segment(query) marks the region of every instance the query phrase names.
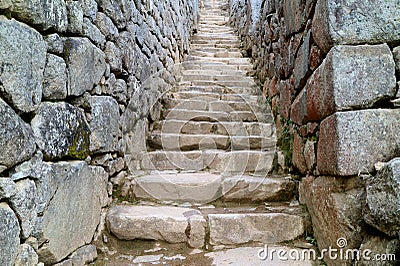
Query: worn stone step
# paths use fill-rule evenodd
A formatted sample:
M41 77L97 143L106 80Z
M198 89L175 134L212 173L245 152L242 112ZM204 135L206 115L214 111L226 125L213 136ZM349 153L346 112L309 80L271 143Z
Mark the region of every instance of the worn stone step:
M156 207L148 206L139 206L117 205L110 208L106 217L108 228L113 235L122 240L148 239L149 240L160 240L172 243L188 243L190 247L200 248L204 246L205 242L205 235L207 223L199 211L193 209L161 206Z
M208 101L197 99L182 100L180 99L166 99L164 105L166 108L171 109L175 108L180 109L186 109L208 111L218 111L231 113L237 111L244 111L257 113L262 111L267 110L267 106L264 104L258 104L258 102L248 102L240 101L242 102L234 101L221 101L223 100Z
M198 82L199 83L204 82L206 83L216 81L222 81L224 85L227 84L226 86L235 86L237 87L251 85L255 85L254 81L249 77L243 75L239 75L239 73L233 73L229 75L227 74L209 74L195 73L191 73L183 72L182 79L184 81L193 81L194 83ZM233 84L230 83L232 82Z
M192 71L201 70L208 70L206 71L220 70L222 69L228 71L237 71L246 72L250 70L252 66L243 64L237 66L231 65L221 62L212 62L196 61L192 60L194 61L187 61L182 64L184 70L194 70Z
M252 212L253 208L248 208L242 212L234 213L226 213L204 214L197 210L192 208L188 208L164 206L116 205L110 208L106 217L107 226L111 233L121 240L159 240L171 243L186 243L190 246L196 248L201 248L206 245L206 231L210 232L209 244L214 245L238 245L253 242L266 243L270 244L283 242L297 239L304 234L304 221L302 216L298 215L282 213L270 213L266 211L260 211Z
M220 86L229 88L230 87L251 87L256 86L256 85L253 80L248 79L236 80L226 80L222 79L225 77L217 77L215 78L220 78L220 80L193 80L187 81L189 80L183 80L179 82L178 86L185 86L189 85L198 86Z
M191 47L191 51L194 52L198 52L213 53L230 52L239 52L240 54L240 49L235 47L222 48L212 47Z
M226 49L230 49L230 48L234 49L238 49L241 47L239 42L235 43L236 42L222 43L215 43L211 44L209 43L203 44L205 43L199 43L193 42L190 47L192 48L190 49L202 49L213 48Z
M192 75L190 76L199 75L212 76L217 75L238 76L248 78L246 73L248 72L230 68L225 69L221 69L222 64L215 64L212 66L217 66L220 68L210 69L208 67L204 69L185 69L185 65L183 72L182 70L182 75Z
M206 134L202 135L190 134L185 134L179 133L177 134L154 132L148 137L147 142L150 147L157 149L181 151L215 149L228 150L269 150L274 149L276 142L274 138L268 138L261 136L240 136L228 135Z
M220 198L225 202L239 202L243 203L266 202L274 202L289 201L293 198L295 189L295 182L289 177L259 177L245 176L241 175L232 177L224 177L220 175L205 172L201 173L178 173L160 172L156 174L140 176L131 176L127 178L125 189L132 198L139 199L165 201L171 201L180 203L203 204L212 202Z
M163 118L167 120L170 119L178 120L195 121L208 121L213 122L217 121L224 122L268 122L272 121L271 114L267 114L263 113L248 111L234 111L230 112L214 111L207 111L199 110L183 109L173 108L175 109L170 109L163 112Z
M212 214L208 215L210 235L210 245L232 245L245 244L251 242L274 243L279 243L296 239L303 235L305 230L303 218L300 216L281 213L250 213L242 214Z
M267 174L271 169L275 154L275 151L229 151L227 152L219 150L192 151L182 152L157 150L138 154L131 155L131 159L128 162L128 166L131 171L142 170L157 170L161 171L170 170L199 171L204 170L208 170L214 173L222 173L226 175L233 175L246 173L263 176Z
M242 136L253 135L259 135L267 137L274 137L274 123L247 122L243 123L229 122L207 122L195 121L173 120L164 120L155 122L153 129L159 131L170 133L197 134L213 134Z
M171 90L173 92L192 92L207 93L228 94L245 94L254 95L256 96L261 94L260 88L258 86L246 87L235 87L213 86L206 86L188 85L182 86L184 85L177 87L176 87Z
M219 62L224 63L228 65L251 65L251 63L248 58L227 58L211 57L207 57L193 56L189 55L188 57L187 55L187 60L190 61L210 62Z
M210 52L198 50L194 50L190 52L192 56L208 57L225 58L242 58L242 55L240 51L231 52L227 51L222 51Z
M196 91L177 91L170 94L171 97L175 99L183 99L188 100L186 99L200 100L202 99L209 102L217 100L222 100L230 102L249 102L249 104L266 102L262 96L253 95L247 94L226 94L222 93L206 92ZM231 87L232 90L235 87Z

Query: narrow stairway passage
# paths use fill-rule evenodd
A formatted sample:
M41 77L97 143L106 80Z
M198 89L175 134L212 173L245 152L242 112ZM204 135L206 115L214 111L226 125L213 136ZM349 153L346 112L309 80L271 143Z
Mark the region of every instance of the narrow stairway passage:
M109 231L120 240L148 239L174 244L183 243L192 249L196 248L204 260L202 265L211 265L222 258L217 253L206 253L216 247L233 248L244 245L261 247L265 243L277 244L302 238L305 231L305 218L302 210L294 199L296 186L290 176L269 176L275 154L276 138L271 112L258 86L248 74L252 67L250 60L241 55L239 38L228 25L227 0L216 1L205 1L201 12L198 33L192 37L191 49L183 64L183 71L178 84L169 92L164 104L162 119L155 122L147 139L148 151L137 157L137 168L126 181L122 190L129 199L110 208L106 218ZM255 248L250 248L252 254L247 254L252 259L234 258L231 265L260 265ZM156 263L166 261L163 256L156 256ZM295 265L312 265L309 261ZM189 260L190 254L184 254L184 258Z

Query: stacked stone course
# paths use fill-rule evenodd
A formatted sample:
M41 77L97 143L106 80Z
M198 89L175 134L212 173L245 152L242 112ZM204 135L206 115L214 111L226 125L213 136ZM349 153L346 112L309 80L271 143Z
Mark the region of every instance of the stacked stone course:
M289 159L290 165L283 165L284 159L279 160L280 164L304 177L300 186L300 201L307 206L313 221L314 233L320 248L336 247L336 240L344 236L348 241L348 248L375 247L377 253L394 253L399 250L398 223L392 222L394 216L399 216L400 198L398 187L399 178L396 157L400 156L399 147L399 77L400 1L296 0L230 0L231 23L242 37L243 47L253 58L254 69L263 86L264 94L271 104L283 154ZM342 261L328 260L328 265L344 265ZM387 163L380 171L379 162ZM382 188L385 197L376 192Z
M3 0L0 4L0 265L35 265L39 262L50 265L60 262L78 265L95 260L97 249L89 245L100 222L102 208L109 204L112 191L111 178L125 175L130 156L144 137L149 119L156 120L160 110L156 108L159 97L174 81L174 64L180 63L188 50L190 34L197 28L198 5L197 0L182 1L122 0L29 0L25 1Z

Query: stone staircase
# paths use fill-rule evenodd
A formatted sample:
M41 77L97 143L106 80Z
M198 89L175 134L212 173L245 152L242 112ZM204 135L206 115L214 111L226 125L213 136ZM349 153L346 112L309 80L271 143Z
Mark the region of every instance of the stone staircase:
M231 28L226 25L228 18L225 1L216 1L216 7L212 8L213 2L206 2L201 14L199 30L192 40L190 53L183 64L183 70L180 82L168 95L164 103L164 109L161 120L154 123L147 140L148 152L137 155L137 170L125 183L125 192L138 202L135 204L122 204L111 207L107 215L107 225L110 232L118 238L124 240L144 239L165 241L169 243L186 243L193 248L208 248L223 245L231 246L253 243L279 243L298 239L305 233L305 222L301 208L292 202L297 184L288 176L269 176L275 155L276 139L272 115L258 86L248 74L252 67L249 59L242 56L238 38Z

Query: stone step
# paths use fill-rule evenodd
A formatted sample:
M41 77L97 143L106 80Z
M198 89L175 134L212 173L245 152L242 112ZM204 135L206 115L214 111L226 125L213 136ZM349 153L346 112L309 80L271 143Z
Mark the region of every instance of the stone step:
M224 202L239 202L243 203L266 202L274 202L289 201L293 199L295 188L295 182L289 177L263 177L241 176L225 177L218 175L205 172L201 173L180 173L158 172L160 173L149 175L134 175L127 178L124 190L128 192L132 199L138 199L164 201L171 201L179 203L204 204L212 202L221 198Z
M228 135L206 134L202 135L190 134L183 134L181 133L175 134L160 132L154 132L148 137L147 142L148 146L155 149L171 150L175 151L206 150L212 150L216 149L227 150L273 150L275 146L276 142L274 138L268 138L261 136L240 136Z
M188 61L207 62L219 62L224 63L228 65L251 65L249 58L228 58L210 57L206 57L192 56L191 55L187 56L187 58Z
M106 217L108 228L113 235L122 240L133 240L137 239L160 240L172 243L188 243L189 246L197 248L203 247L205 243L205 235L207 223L199 211L193 209L173 207L131 206L129 205L117 205L110 208Z
M262 112L267 110L267 106L265 104L261 105L256 102L248 102L240 101L242 102L234 101L225 101L219 100L209 101L197 99L191 99L187 100L175 99L166 99L164 103L164 107L170 109L175 109L173 108L182 109L186 109L204 111L218 111L230 113L237 111L244 111L257 113Z
M223 48L219 47L204 47L198 46L200 47L193 47L192 45L191 50L191 52L200 52L213 53L230 52L240 52L240 49L235 47L227 47Z
M243 78L248 78L247 76L247 72L230 68L225 69L221 69L221 66L223 66L223 64L210 64L207 66L203 64L204 69L185 69L186 64L185 66L184 64L184 69L182 72L183 75L188 75L195 76L193 75L210 76L215 76L213 75L222 76L239 76ZM216 66L215 70L214 68L210 69L208 67L210 66Z
M190 47L192 47L189 49L195 49L212 48L231 49L240 49L240 47L241 47L239 42L233 43L235 42L230 42L228 43L212 43L214 44L209 43L203 44L205 43L192 43Z
M192 44L197 45L206 44L204 45L214 46L219 44L224 45L239 45L240 43L236 40L232 40L224 39L226 40L208 39L202 39L198 38L196 39L192 39L191 42Z
M255 86L256 86L255 82L249 77L235 73L235 75L222 74L220 75L216 74L212 74L190 73L183 72L182 77L182 81L185 82L202 83L206 84L218 82L222 82L223 85L228 87ZM206 85L198 85L201 86L208 86Z
M227 64L222 62L212 62L196 61L192 60L194 61L188 61L183 63L182 66L183 66L185 70L210 70L208 71L215 70L222 70L220 69L228 70L243 71L247 71L245 72L252 70L252 66L248 64L244 64L230 65Z
M234 111L230 112L216 111L208 111L198 110L184 109L172 108L174 109L169 109L163 112L163 119L167 120L171 119L175 120L194 121L224 122L269 122L273 121L270 114L248 111Z
M198 50L192 50L191 53L192 56L208 57L225 58L242 58L242 54L240 51L230 52L209 52Z
M247 102L251 105L254 104L260 104L265 102L263 96L252 95L248 94L235 94L233 93L229 94L209 92L204 92L192 90L187 91L178 91L170 93L170 98L176 99L180 99L189 100L187 99L196 100L202 100L210 102L220 100L231 102ZM233 90L234 86L229 89Z
M210 122L175 120L164 120L162 121L158 121L154 123L153 130L169 133L197 134L213 134L242 136L253 135L260 135L266 137L274 137L274 123L247 122L243 123L229 122Z
M271 169L275 154L275 151L229 151L227 152L219 150L191 151L182 152L157 150L138 154L133 154L128 162L129 171L145 170L152 170L165 171L169 170L192 171L197 171L208 170L213 173L221 173L225 175L249 174L265 176Z
M214 93L222 95L223 94L239 94L243 95L245 94L252 95L256 96L261 94L260 88L258 86L248 87L234 87L212 86L200 86L190 85L186 85L184 86L180 86L172 89L171 92L190 92L195 93L193 92L202 93ZM260 104L266 101L264 99L263 97L261 102L260 100Z
M171 243L187 243L190 247L197 248L201 248L208 244L214 245L237 245L255 242L271 244L294 240L303 235L305 230L304 221L302 215L297 215L282 213L270 213L266 211L251 212L252 208L248 208L247 211L235 213L226 213L204 214L193 208L161 206L119 205L115 205L110 208L106 216L106 222L111 233L121 240L137 240L135 239L159 240ZM209 243L206 243L206 234L207 230L210 234Z
M183 80L179 82L177 86L185 86L189 85L198 86L216 86L216 85L224 87L251 87L256 86L256 85L253 80L249 79L235 80L224 80L225 76L218 76L220 77L215 77L221 79L219 80L192 80L186 81L188 80Z
M303 235L305 230L303 218L300 216L281 213L248 213L244 214L212 214L208 215L208 219L210 235L210 245L234 245L245 244L250 242L277 243L296 239Z

